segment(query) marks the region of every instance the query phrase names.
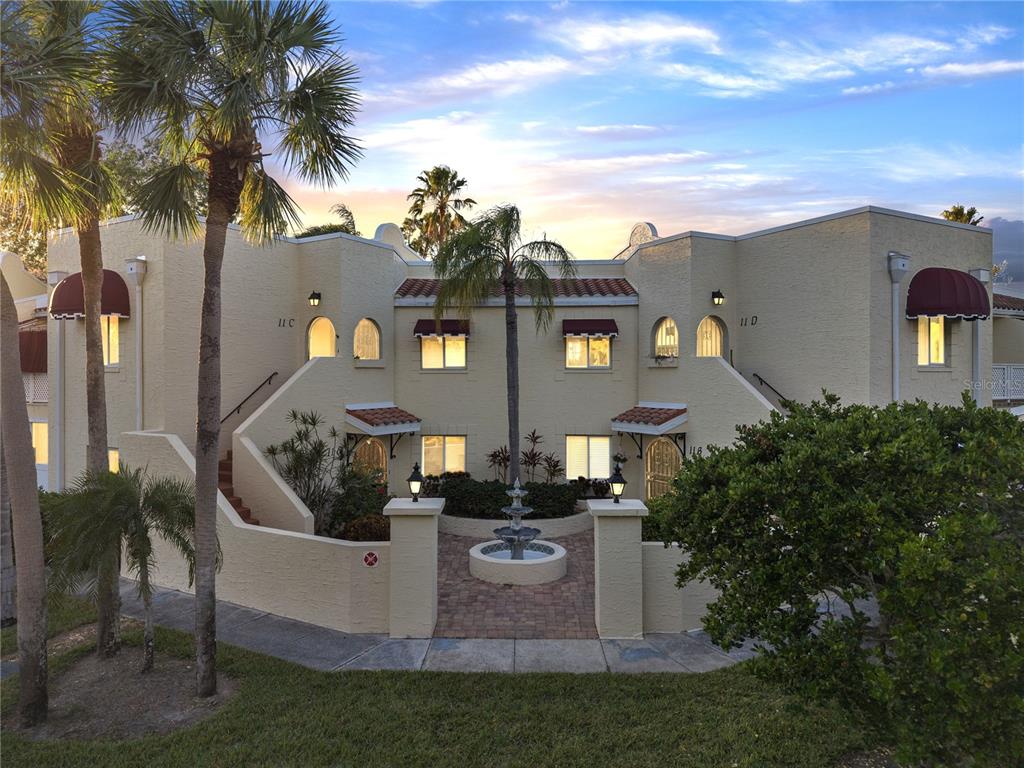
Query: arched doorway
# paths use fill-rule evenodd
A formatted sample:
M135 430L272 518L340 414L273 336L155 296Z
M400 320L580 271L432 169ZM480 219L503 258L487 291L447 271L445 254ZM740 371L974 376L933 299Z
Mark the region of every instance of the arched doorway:
M702 320L697 329L696 357L726 357L725 352L727 348L725 325L719 318L709 314Z
M353 456L353 464L366 470L380 472L380 483L387 484L388 458L387 449L382 441L372 436L359 442Z
M673 479L680 469L682 464L682 456L676 445L669 439L662 437L651 442L646 449L645 462L646 495L648 499L662 495L670 490Z
M318 357L336 357L336 335L333 323L328 318L320 316L314 319L309 325L307 333L307 359Z

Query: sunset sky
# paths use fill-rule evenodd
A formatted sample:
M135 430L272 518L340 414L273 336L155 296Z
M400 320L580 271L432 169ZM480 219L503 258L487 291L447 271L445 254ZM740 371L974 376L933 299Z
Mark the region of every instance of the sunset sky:
M383 221L402 221L417 172L436 164L449 164L470 180L468 191L483 206L512 201L522 208L527 235L556 238L580 258L609 258L624 244L633 222L652 221L662 235L691 229L736 234L870 203L934 215L955 201L976 206L989 219L1024 219L1024 107L1024 8L1021 4L613 3L338 3L331 7L346 39L345 48L361 70L362 109L354 131L366 154L347 182L327 191L289 184L309 224L330 220L329 206L341 200L349 205L366 237Z

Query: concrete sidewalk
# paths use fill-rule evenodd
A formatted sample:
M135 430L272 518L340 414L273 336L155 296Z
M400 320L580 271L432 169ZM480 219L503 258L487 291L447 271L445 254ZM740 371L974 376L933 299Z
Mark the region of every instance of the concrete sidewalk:
M694 673L721 668L752 657L752 649L738 649L728 653L714 646L703 632L676 634L652 634L637 640L454 639L450 638L395 640L379 634L347 634L225 602L217 602L217 640L319 670L425 670L471 672L622 672L626 673L659 672ZM154 621L161 626L192 632L194 621L194 602L191 594L157 588L153 603ZM133 582L121 579L122 613L133 618L143 619L143 609Z

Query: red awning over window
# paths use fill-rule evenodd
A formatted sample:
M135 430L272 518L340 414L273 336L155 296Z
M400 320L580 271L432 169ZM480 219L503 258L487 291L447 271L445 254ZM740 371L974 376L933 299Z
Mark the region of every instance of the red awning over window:
M414 335L419 336L444 335L462 335L469 336L469 320L447 319L441 320L439 323L433 319L418 319L414 328Z
M47 334L45 328L41 330L18 330L21 369L23 373L47 373Z
M611 319L592 319L570 320L563 320L563 336L618 336L618 329L615 320Z
M988 318L990 314L988 293L984 285L976 278L965 272L948 268L931 267L920 270L912 278L908 291L906 313L908 319L939 316L971 320Z
M78 319L84 317L84 302L82 276L80 272L69 275L56 286L51 297L49 311L51 316L57 319ZM101 314L118 316L126 318L130 317L130 308L129 291L122 277L115 271L104 269L101 302Z

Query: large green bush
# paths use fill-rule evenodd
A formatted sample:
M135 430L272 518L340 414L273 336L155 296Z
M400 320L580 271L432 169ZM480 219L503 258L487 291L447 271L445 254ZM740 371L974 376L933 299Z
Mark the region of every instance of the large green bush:
M483 519L501 519L501 508L509 505L511 500L506 493L508 486L499 480L476 480L467 473L448 473L440 476L427 476L423 488L423 496L445 497L445 514L460 517ZM530 519L549 519L575 515L576 489L568 484L553 483L527 482L523 487L528 494L523 501L524 505L534 507Z
M714 640L727 648L754 637L765 644L755 669L811 694L835 696L873 717L896 736L901 758L938 764L1008 765L1009 756L1024 754L1022 653L1024 638L1024 520L1024 426L1005 412L976 407L966 396L962 407L935 406L920 402L877 407L841 405L828 394L821 403L791 404L791 415L741 429L736 443L687 460L664 503L670 506L663 537L680 542L692 555L677 573L681 584L693 579L708 579L722 594L710 605L704 624Z

